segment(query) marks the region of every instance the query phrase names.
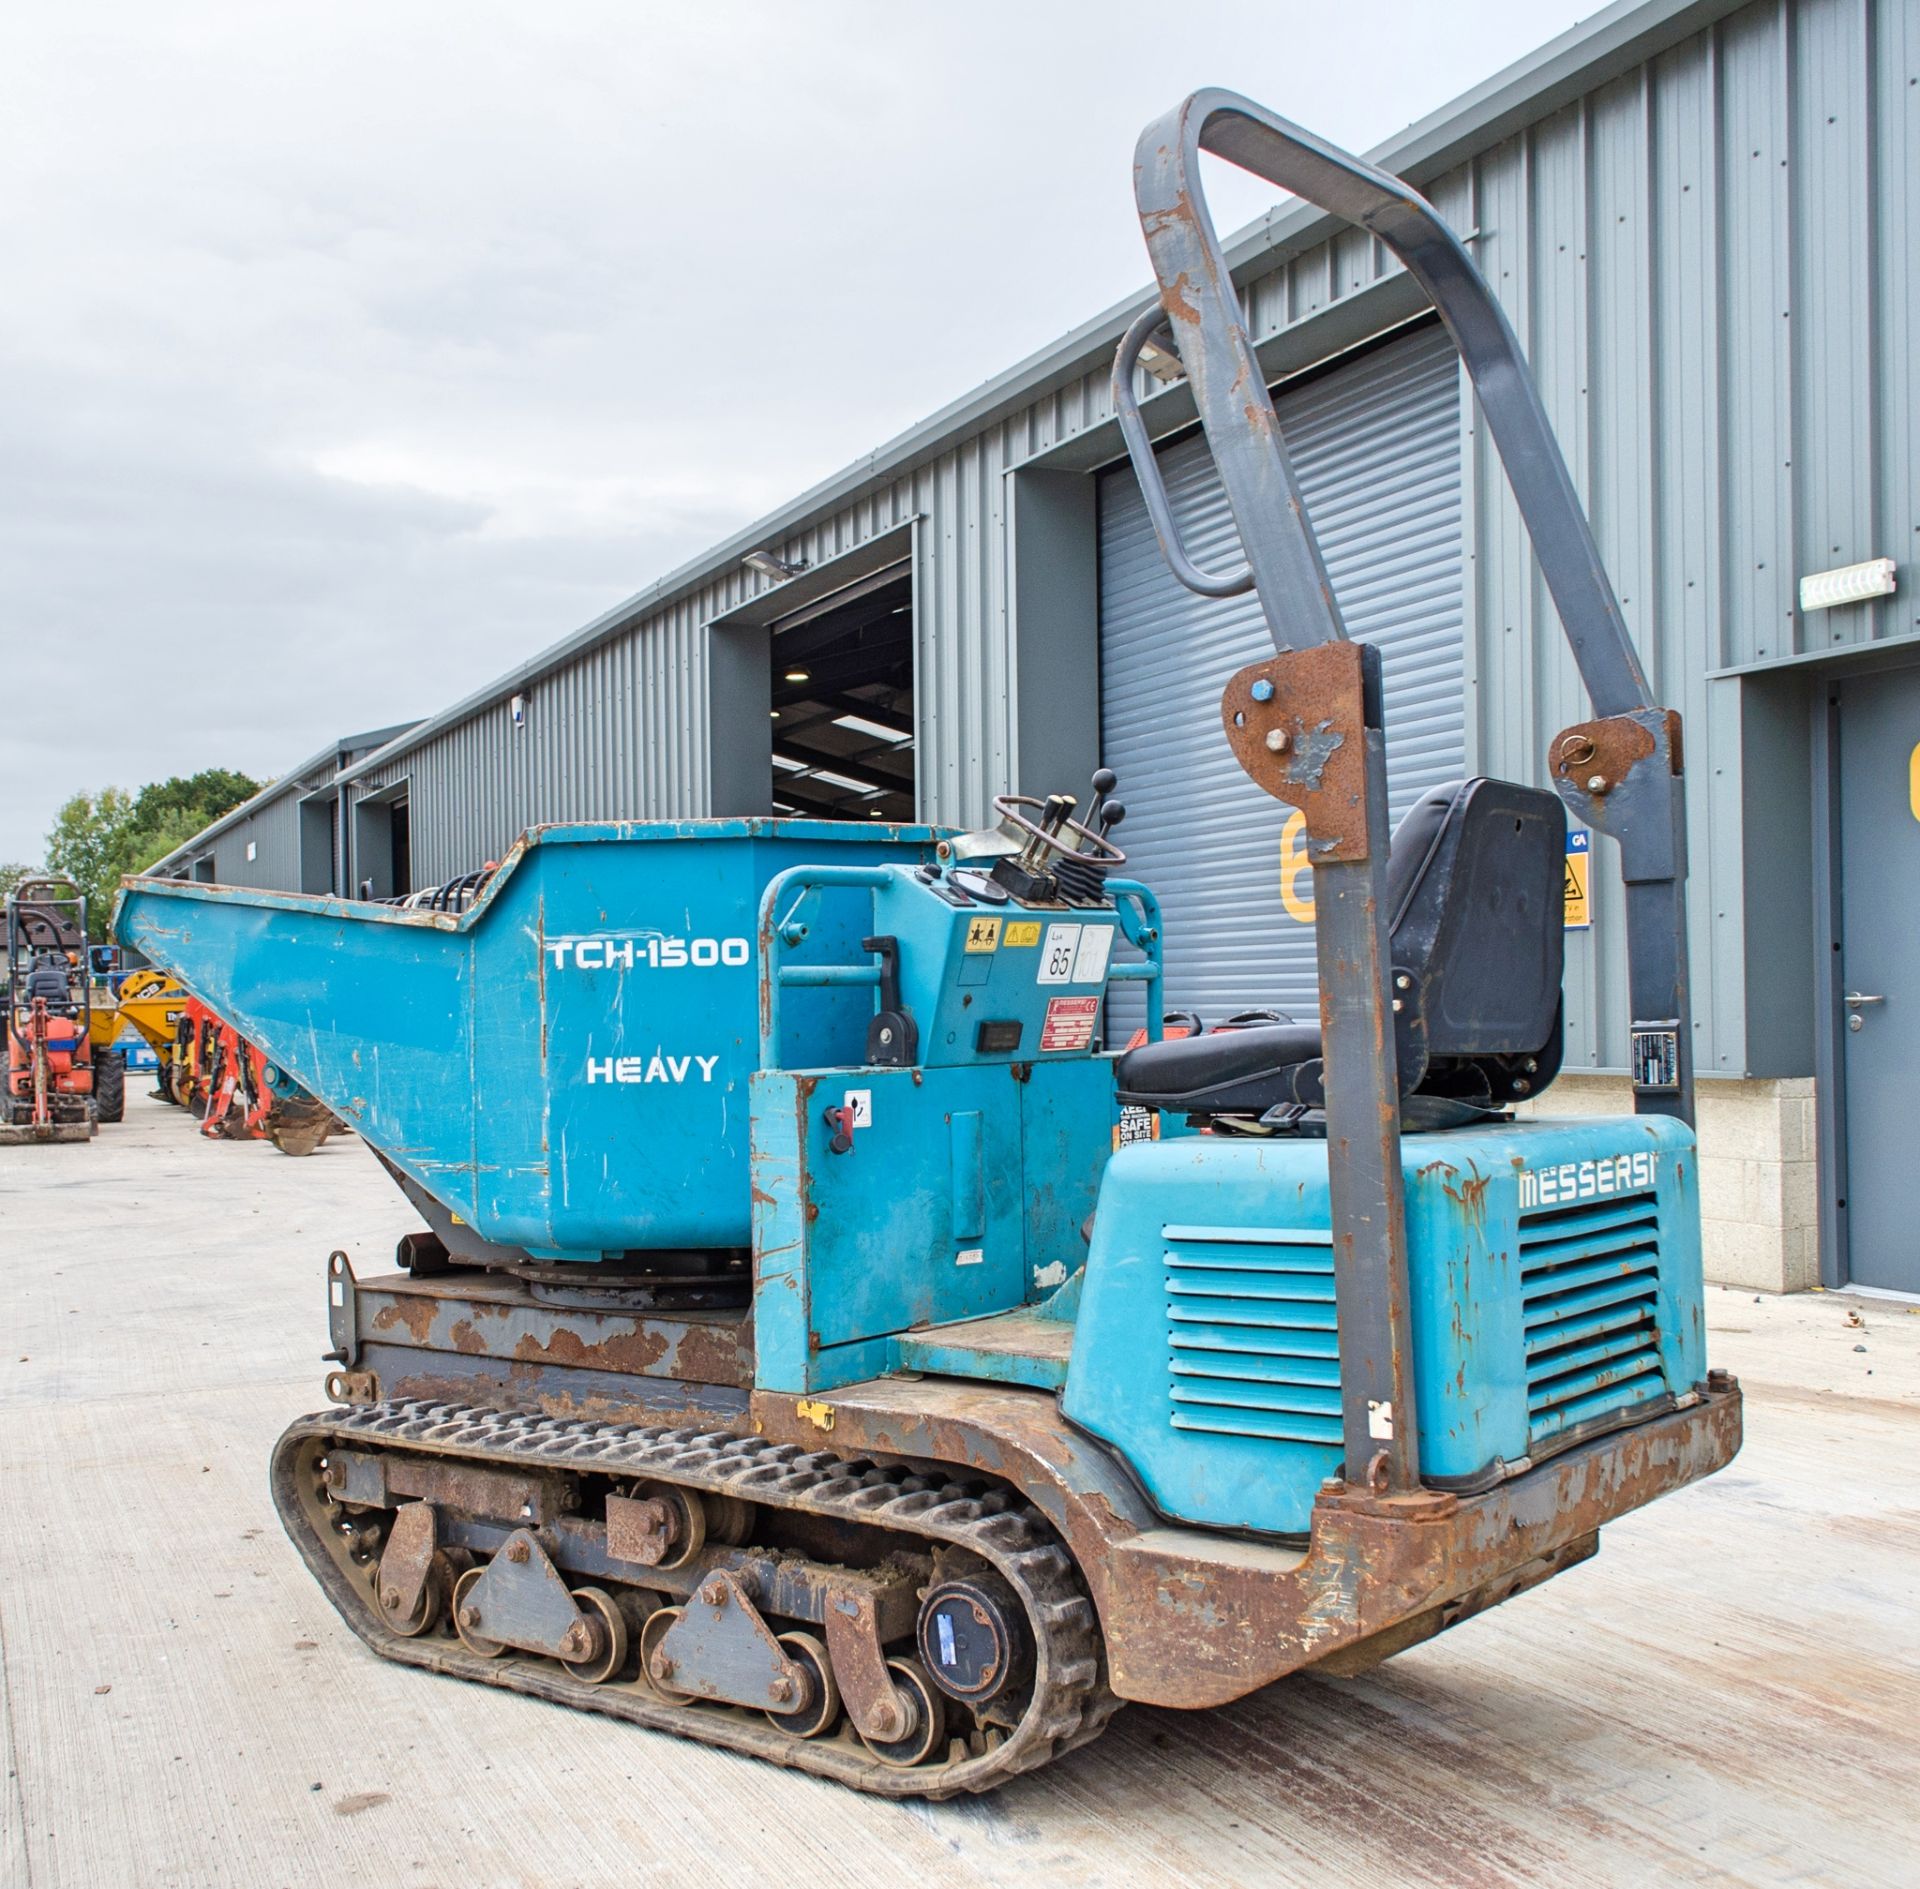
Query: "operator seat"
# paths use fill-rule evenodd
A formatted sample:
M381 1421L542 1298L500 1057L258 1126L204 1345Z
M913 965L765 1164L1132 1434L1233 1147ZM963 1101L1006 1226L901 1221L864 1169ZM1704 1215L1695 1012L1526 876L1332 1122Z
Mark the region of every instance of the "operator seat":
M1564 936L1565 813L1554 793L1484 777L1429 790L1403 817L1392 837L1386 880L1399 1086L1407 1127L1449 1127L1541 1092L1559 1071L1562 1041L1561 988ZM1123 1102L1200 1116L1254 1117L1324 1108L1320 1024L1289 1022L1226 1030L1143 1045L1119 1057L1116 1082Z
M30 1006L36 999L45 998L51 1014L68 1014L72 1008L70 997L70 971L65 961L48 955L36 961L25 977L23 991L26 1003Z

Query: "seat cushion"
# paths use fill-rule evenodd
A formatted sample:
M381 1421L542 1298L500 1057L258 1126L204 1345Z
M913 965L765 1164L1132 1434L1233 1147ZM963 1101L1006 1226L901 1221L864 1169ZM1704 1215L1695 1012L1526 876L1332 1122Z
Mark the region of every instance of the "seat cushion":
M1122 1054L1117 1063L1117 1086L1123 1102L1178 1111L1256 1113L1295 1101L1291 1078L1300 1065L1320 1056L1320 1033L1318 1024L1280 1024L1210 1032L1204 1035L1146 1044Z

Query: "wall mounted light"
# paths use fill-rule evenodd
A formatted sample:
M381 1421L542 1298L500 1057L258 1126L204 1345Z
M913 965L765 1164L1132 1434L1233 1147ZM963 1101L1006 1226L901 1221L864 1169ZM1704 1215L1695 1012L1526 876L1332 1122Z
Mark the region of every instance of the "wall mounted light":
M1879 558L1802 577L1799 584L1799 607L1803 613L1833 608L1893 594L1897 588L1896 565L1892 558Z
M804 559L789 560L763 548L746 553L740 560L743 566L777 581L785 581L809 569L809 561Z
M516 694L511 698L510 709L511 724L516 728L525 726L526 710L526 699L524 695Z

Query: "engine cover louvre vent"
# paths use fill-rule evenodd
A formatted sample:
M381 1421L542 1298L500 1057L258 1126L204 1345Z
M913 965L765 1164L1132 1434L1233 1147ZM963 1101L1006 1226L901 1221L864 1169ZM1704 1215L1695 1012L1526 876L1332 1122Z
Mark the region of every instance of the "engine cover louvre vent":
M1342 1439L1333 1257L1329 1234L1315 1230L1169 1225L1163 1228L1169 1386L1172 1428L1265 1441L1340 1447Z
M1659 1346L1660 1248L1658 1198L1649 1190L1577 1205L1523 1213L1518 1221L1529 1424L1532 1437L1539 1443L1667 1392Z

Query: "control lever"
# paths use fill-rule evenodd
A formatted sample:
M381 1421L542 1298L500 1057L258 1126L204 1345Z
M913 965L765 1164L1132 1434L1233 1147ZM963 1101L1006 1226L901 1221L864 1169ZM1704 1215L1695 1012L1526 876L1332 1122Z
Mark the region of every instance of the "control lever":
M1086 824L1098 831L1102 829L1102 815L1107 796L1114 791L1118 784L1117 775L1110 769L1102 767L1095 770L1091 778L1093 797Z
M828 1144L830 1153L840 1156L853 1150L853 1132L855 1124L855 1109L850 1104L829 1106L823 1112L823 1119L833 1131Z
M1028 873L1037 877L1044 872L1049 854L1061 850L1058 835L1077 805L1074 795L1052 794L1045 798L1040 816L1019 858L1019 863Z
M880 957L880 1008L869 1021L866 1042L866 1061L871 1066L909 1066L917 1061L917 1027L902 998L900 983L900 955L897 937L889 935L863 938L862 949Z

